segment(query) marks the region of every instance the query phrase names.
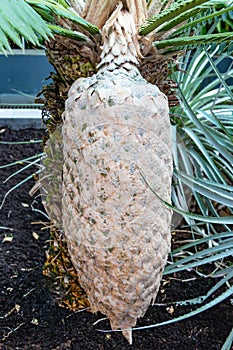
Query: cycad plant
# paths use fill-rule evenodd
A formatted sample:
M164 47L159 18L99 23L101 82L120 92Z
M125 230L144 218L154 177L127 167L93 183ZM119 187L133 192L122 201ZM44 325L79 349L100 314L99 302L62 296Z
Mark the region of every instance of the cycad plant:
M46 122L51 140L48 144L46 163L52 173L40 180L47 192L45 204L53 220L64 232L68 245L70 255L79 276L79 280L88 295L92 311L100 311L109 317L113 329L121 329L128 340L132 342L131 328L135 326L138 317L142 316L157 293L170 246L171 216L170 204L172 168L172 141L168 113L167 95L171 106L178 103L171 88L175 84L167 77L171 72L169 67L188 46L212 43L231 42L233 36L231 32L201 35L194 31L200 24L219 18L233 9L233 5L216 10L220 2L215 0L161 1L130 0L122 1L89 0L85 1L47 0L18 0L17 2L9 1L10 5L14 6L18 17L22 20L22 11L26 8L29 18L26 26L11 21L12 12L7 13L7 5L0 10L2 19L0 37L3 50L9 50L8 37L20 46L20 37L24 36L34 44L38 43L34 36L45 39L48 58L55 68L52 85L45 88L47 118ZM52 31L55 35L51 40L47 40ZM54 193L62 209L54 201ZM176 176L183 180L181 172Z

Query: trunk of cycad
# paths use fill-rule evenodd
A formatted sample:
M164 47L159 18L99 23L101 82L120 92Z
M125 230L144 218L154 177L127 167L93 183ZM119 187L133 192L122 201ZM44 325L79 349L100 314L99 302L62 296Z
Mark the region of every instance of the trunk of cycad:
M171 138L167 98L157 87L144 80L136 67L140 54L134 18L120 3L103 28L103 49L98 73L89 78L77 80L71 87L66 105L63 128L63 153L64 157L63 178L63 225L71 258L78 273L80 283L86 292L93 312L100 311L109 318L112 329L122 329L125 337L132 343L132 328L136 323L138 318L143 316L151 302L156 296L170 247L171 212L154 193L169 203L171 192L172 161Z
M46 43L46 54L50 63L51 63L56 71L51 73L52 83L43 87L43 94L45 98L44 114L46 125L50 135L56 129L58 125L62 123L62 114L65 108L65 101L68 96L68 92L73 82L82 77L88 77L92 75L96 72L96 64L98 59L98 55L96 51L93 43L89 42L89 47L86 43L76 42L74 40L56 35L55 38Z

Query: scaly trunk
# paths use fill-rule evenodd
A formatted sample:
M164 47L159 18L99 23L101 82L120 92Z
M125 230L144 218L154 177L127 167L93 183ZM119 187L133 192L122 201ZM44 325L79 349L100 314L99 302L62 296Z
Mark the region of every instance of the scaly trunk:
M63 176L63 225L71 258L78 273L80 282L87 294L93 312L100 311L109 317L113 329L122 329L125 337L132 343L131 329L136 323L138 318L143 316L151 302L156 296L170 247L171 212L154 193L169 203L171 192L172 160L171 138L167 99L159 89L142 78L137 67L140 54L134 18L120 3L103 28L103 49L98 73L89 78L77 80L71 87L66 105L63 128L64 161Z
M96 48L93 42L85 43L85 44L74 41L74 40L56 35L54 39L46 43L46 54L50 63L54 66L55 73L51 73L52 83L43 87L43 93L45 97L45 103L43 115L45 119L47 128L50 134L55 130L58 125L62 123L62 114L65 108L65 100L67 99L69 90L74 81L81 77L88 77L92 75L96 72L96 65L98 61L99 54L96 52Z

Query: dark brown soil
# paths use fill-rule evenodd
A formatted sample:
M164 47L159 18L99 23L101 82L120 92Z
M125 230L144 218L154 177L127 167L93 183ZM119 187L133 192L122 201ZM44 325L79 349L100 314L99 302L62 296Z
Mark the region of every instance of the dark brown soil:
M103 317L101 314L94 315L86 311L74 312L58 306L50 290L49 280L41 273L45 259L45 252L48 247L49 232L38 222L46 220L44 216L32 208L43 209L38 198L31 198L28 193L33 184L32 179L8 195L0 215L0 274L1 278L0 301L0 350L30 349L55 350L65 349L82 350L125 350L129 349L170 350L220 350L232 326L233 313L231 303L229 299L201 314L175 324L139 331L133 333L134 345L130 346L120 333L101 333L97 329L110 329L107 319L94 325L96 321ZM181 280L198 277L189 271L179 275L171 276L162 287L157 299L157 303L186 299L205 294L216 281L208 278L199 278L186 282ZM191 307L175 307L172 316L166 306L151 306L145 316L139 320L138 325L142 326L154 324L191 311ZM39 145L1 145L0 165L30 156L41 150ZM31 173L30 169L19 174L3 185L3 180L22 166L0 169L0 189L1 197L13 186ZM0 129L0 139L7 141L25 140L41 138L42 132L37 130L13 131L6 128L5 132ZM12 242L3 238L12 236ZM4 225L12 230L3 229Z

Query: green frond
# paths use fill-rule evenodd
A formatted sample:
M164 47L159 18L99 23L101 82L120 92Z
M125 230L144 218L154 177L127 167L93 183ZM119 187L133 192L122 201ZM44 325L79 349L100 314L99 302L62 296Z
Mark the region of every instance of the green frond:
M168 21L161 25L159 29L158 28L158 32L167 32L171 29L175 28L192 17L193 17L203 10L202 9L200 6L197 6L193 8L183 13L182 13L169 21Z
M4 32L3 32L1 28L0 29L0 52L4 52L2 53L6 54L8 50L9 53L11 50L11 48L8 41L7 37Z
M69 1L65 0L57 0L57 2L61 5L66 8L69 8Z
M190 36L164 40L159 41L155 41L153 44L155 46L159 49L169 48L170 51L174 51L173 50L177 51L177 48L181 49L186 47L193 46L204 45L208 45L212 43L219 44L228 42L232 42L233 38L233 32L224 32L226 33L208 34L204 35Z
M54 21L56 16L69 20L77 25L81 26L83 28L88 32L91 34L99 34L100 30L94 25L84 19L76 14L76 13L69 9L69 7L65 7L61 4L56 1L52 0L24 0L34 9L38 12L42 10L41 14L46 13L54 17Z
M10 40L21 48L22 48L22 38L24 38L28 41L35 45L40 45L39 38L47 39L52 35L51 31L47 26L44 20L23 0L8 0L7 2L2 0L0 8L0 50L4 53L10 50L9 40Z
M208 23L215 21L216 23L217 24L222 17L226 14L227 14L230 16L232 15L233 17L233 5L230 6L219 10L214 9L214 11L205 15L201 15L199 18L193 19L187 23L186 23L177 29L171 36L172 37L176 36L178 34L183 31L187 30L191 28L197 28L200 23L203 27L204 26Z
M158 14L153 17L149 18L145 21L140 28L139 33L141 35L146 35L148 34L159 27L166 22L170 21L179 16L184 13L191 9L195 9L198 6L209 1L210 0L191 0L183 1L185 0L180 0L174 2L167 8L163 10Z
M233 125L231 116L232 112L231 104L233 96L232 88L229 83L229 78L233 74L231 62L224 73L219 71L219 66L226 60L231 60L231 56L223 55L216 58L216 55L219 51L219 46L212 52L204 50L200 47L195 51L189 51L183 58L181 62L180 70L173 70L172 77L177 84L179 93L180 105L173 110L174 115L180 118L180 124L174 125L174 157L175 171L174 173L176 180L173 193L173 202L176 206L184 208L188 207L188 198L179 194L185 192L185 186L187 186L193 194L202 215L208 215L212 217L218 217L219 213L214 206L214 201L225 204L231 215L233 211L232 194L232 188L229 184L233 181L233 176L232 166L233 158L232 145L233 137ZM207 225L206 229L213 233L215 229L213 225ZM185 206L178 204L183 202L179 199L181 197ZM228 224L224 227L229 230ZM188 223L191 223L187 216ZM192 222L193 227L196 225Z
M63 36L79 41L87 41L88 39L84 34L71 30L66 29L60 26L54 25L48 25L50 29L51 29L53 33Z

